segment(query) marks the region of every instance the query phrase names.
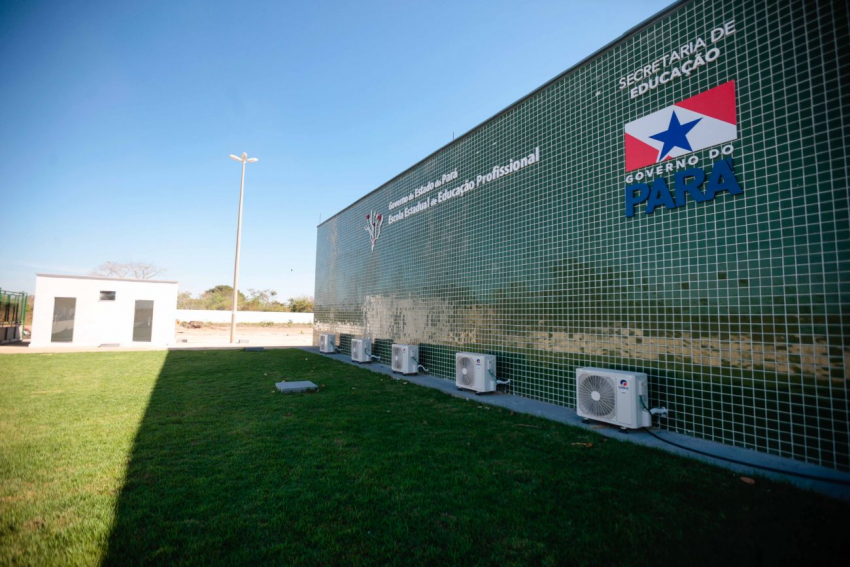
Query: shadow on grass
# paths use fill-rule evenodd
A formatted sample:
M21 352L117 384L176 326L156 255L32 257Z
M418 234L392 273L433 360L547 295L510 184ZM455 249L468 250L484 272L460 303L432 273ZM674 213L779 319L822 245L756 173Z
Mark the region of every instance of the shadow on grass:
M734 474L569 427L463 401L294 349L252 353L228 351L169 352L137 434L118 502L105 564L462 564L741 564L830 563L847 551L842 529L848 506L788 487L759 480L754 487L743 483ZM276 394L274 383L283 379L312 380L323 387L317 394Z

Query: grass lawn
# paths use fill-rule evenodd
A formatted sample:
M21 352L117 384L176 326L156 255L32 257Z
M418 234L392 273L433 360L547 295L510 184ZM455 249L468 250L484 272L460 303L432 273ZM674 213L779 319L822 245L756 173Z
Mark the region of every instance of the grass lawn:
M531 565L830 564L848 555L848 505L764 479L748 486L734 473L658 451L604 438L591 432L466 401L297 350L259 352L199 351L0 356L0 564L181 564L384 565L388 564ZM310 379L323 386L316 394L285 395L274 392L275 380Z

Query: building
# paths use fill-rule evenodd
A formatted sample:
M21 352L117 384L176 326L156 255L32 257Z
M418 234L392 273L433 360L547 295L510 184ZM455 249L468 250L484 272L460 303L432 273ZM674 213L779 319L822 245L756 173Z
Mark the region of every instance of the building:
M345 353L353 335L372 338L374 352L387 361L392 342L420 344L420 362L440 377L453 378L456 351L497 354L499 377L511 380L507 392L575 408L575 368L589 366L648 373L651 403L671 410L659 424L669 430L850 471L848 404L850 372L850 214L848 196L848 143L850 76L848 13L846 2L734 0L691 0L678 2L323 222L318 229L314 333L335 333Z
M174 344L178 285L175 281L138 280L87 276L73 276L37 274L33 312L31 347L163 346Z

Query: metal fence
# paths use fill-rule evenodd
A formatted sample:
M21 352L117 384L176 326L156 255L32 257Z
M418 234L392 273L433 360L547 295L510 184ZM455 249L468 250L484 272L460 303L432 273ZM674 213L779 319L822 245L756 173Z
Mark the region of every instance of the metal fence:
M28 294L24 292L15 292L4 290L0 287L0 343L7 343L21 340L23 327L26 317Z

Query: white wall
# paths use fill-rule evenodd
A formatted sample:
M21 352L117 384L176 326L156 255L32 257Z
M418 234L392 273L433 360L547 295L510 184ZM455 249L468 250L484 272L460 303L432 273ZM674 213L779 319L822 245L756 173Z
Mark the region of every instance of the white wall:
M240 311L237 314L237 323L259 323L263 322L282 323L309 324L313 323L313 313L270 312ZM180 321L192 321L222 323L231 323L231 311L209 310L191 310L177 309L177 319Z
M38 274L36 279L35 300L33 312L31 347L72 347L83 346L87 347L116 343L122 346L166 346L174 343L178 287L177 282L161 282L157 281L75 276L61 276ZM51 342L53 321L54 301L58 297L77 298L72 342ZM154 304L151 342L132 342L136 300L152 300ZM100 301L100 291L116 291L115 301Z

